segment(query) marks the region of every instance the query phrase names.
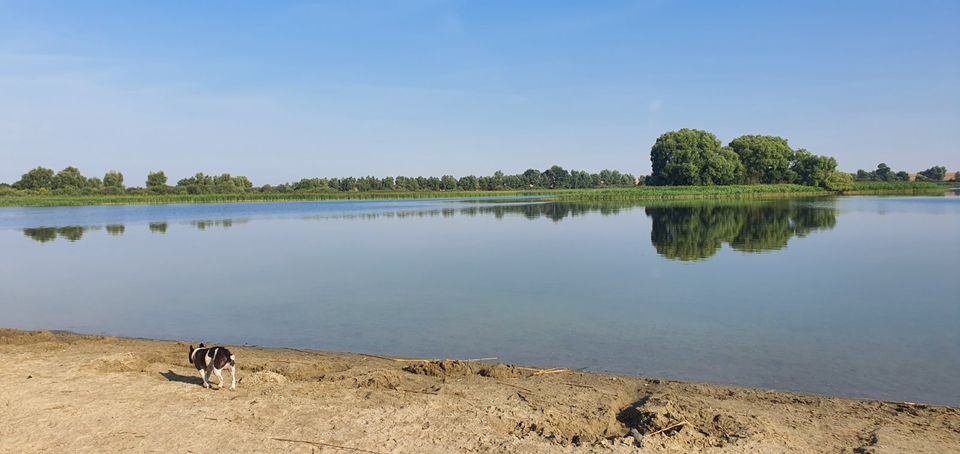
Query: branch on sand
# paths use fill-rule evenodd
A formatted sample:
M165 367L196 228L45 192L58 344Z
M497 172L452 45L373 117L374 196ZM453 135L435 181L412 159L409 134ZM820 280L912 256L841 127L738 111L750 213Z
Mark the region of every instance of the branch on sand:
M355 448L343 446L320 442L304 440L300 440L280 438L272 438L273 440L285 442L296 443L300 443L312 445L317 446L326 447L344 450L374 454L384 454L379 452L367 450L359 448Z
M680 422L672 425L656 431L648 434L644 434L644 437L647 437L655 435L686 425L690 424L689 423L688 421L682 421Z

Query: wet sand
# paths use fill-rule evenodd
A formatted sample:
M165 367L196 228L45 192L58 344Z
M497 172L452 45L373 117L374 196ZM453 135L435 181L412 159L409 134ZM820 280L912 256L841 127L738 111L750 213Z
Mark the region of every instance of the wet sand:
M0 452L295 452L341 453L516 452L793 452L960 452L960 408L847 399L746 388L549 369L537 369L475 361L397 359L368 355L230 346L238 360L238 387L235 391L201 388L199 373L187 362L187 343L0 329Z

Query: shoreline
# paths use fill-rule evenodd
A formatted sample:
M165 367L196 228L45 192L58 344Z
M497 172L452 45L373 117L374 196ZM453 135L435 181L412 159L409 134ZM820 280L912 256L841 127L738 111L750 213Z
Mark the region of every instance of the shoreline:
M835 196L854 195L942 195L958 189L945 184L925 183L880 184L867 182L855 184L852 189L845 191L828 191L821 188L791 184L708 186L647 186L587 189L548 189L469 191L418 191L320 192L210 194L153 194L91 195L13 194L0 195L0 207L43 207L141 205L292 202L442 199L496 198L515 197L539 197L553 201L618 201L744 199Z
M45 331L0 330L0 414L6 422L0 429L0 452L51 450L92 451L151 450L208 452L210 438L228 440L233 448L269 452L463 452L670 452L711 449L720 452L795 451L866 452L945 452L960 446L960 409L946 406L853 399L721 385L555 369L540 369L482 361L430 360L292 349L229 346L238 359L238 390L203 390L198 373L186 361L187 342L124 338ZM208 437L195 437L197 424L203 426Z

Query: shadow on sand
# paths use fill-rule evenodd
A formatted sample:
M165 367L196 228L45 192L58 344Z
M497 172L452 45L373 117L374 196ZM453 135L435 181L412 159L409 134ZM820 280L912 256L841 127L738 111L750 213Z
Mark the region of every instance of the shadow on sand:
M186 376L175 373L171 369L166 372L160 372L160 376L161 375L168 380L178 382L197 385L202 385L202 379L197 376Z

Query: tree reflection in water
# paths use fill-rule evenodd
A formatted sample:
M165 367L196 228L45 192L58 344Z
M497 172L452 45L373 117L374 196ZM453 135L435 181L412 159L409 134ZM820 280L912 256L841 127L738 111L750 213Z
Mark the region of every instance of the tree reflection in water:
M659 254L667 258L686 261L706 259L714 255L725 242L735 250L743 252L763 252L783 249L792 237L803 237L814 231L833 228L836 224L837 212L836 207L785 201L733 204L698 204L646 207L646 214L652 219L651 241Z
M499 219L509 216L520 216L532 220L545 218L557 223L566 218L596 213L606 216L644 207L646 215L652 220L651 241L658 254L669 259L685 261L701 260L714 256L725 242L736 251L756 253L783 249L792 237L803 237L814 231L833 228L837 221L837 208L827 198L814 202L798 200L754 201L679 201L521 202L492 203L488 201L463 201L440 208L386 211L362 213L335 213L304 216L300 219L345 219L374 220L384 218L408 218L470 216L493 216ZM109 235L121 236L127 228L122 224L110 224L103 226L39 227L22 229L24 234L37 242L46 243L59 237L71 241L79 241L87 230L105 229ZM229 228L236 224L246 223L248 218L189 221L185 223L201 231L213 228ZM148 223L149 232L162 234L167 232L168 225L165 221Z
M126 224L108 224L106 225L99 225L52 227L37 227L20 229L24 235L40 243L45 243L60 238L73 242L79 241L87 231L104 230L111 236L122 236L126 230ZM211 220L191 221L186 224L202 231L213 227L224 228L229 228L236 224L246 223L248 219L223 219L221 220ZM149 232L163 234L167 232L168 222L152 222L148 224Z

